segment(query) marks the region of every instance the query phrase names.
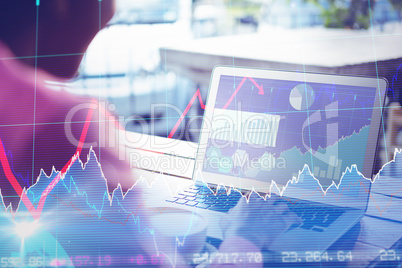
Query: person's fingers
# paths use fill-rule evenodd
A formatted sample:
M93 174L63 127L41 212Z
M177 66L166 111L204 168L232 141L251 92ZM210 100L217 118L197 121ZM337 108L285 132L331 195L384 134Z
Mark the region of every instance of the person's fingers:
M220 225L222 230L226 230L230 226L231 222L232 215L230 214L231 212L228 213L223 215L220 220L219 222L219 226Z
M223 220L228 221L239 220L243 217L240 216L246 216L243 214L248 212L247 211L248 204L245 198L243 197L242 196L237 204L237 205L230 209L228 213L226 215L228 216L223 218L225 219Z
M286 203L284 202L276 202L276 204L274 206L275 212L279 214L285 213L285 212L289 211L289 209Z
M292 212L287 212L287 213L282 215L284 223L285 231L289 229L293 224L300 224L302 221L300 217L298 217L296 213Z
M231 209L234 211L236 211L242 209L243 207L248 205L248 202L246 198L245 197L241 197L236 206Z

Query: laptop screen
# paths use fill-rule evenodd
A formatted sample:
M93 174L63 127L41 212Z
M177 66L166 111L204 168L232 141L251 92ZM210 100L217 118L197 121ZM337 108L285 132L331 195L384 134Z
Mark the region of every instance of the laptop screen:
M300 180L291 186L316 189L319 185L324 192L332 184L339 185L344 174L348 169L353 168L370 178L374 161L374 157L366 158L367 154L374 154L378 135L379 119L372 120L378 106L377 83L341 83L336 76L326 76L322 83L319 79L307 79L299 74L298 79L275 79L263 76L223 75L216 81L217 90L210 93L215 95L214 102L210 103L210 97L207 104L211 111L208 120L210 125L203 158L202 172L209 175L214 174L215 179L221 178L223 184L232 184L237 187L249 189L251 184L256 191L266 192L273 180L281 190L291 180ZM360 193L360 187L356 187L346 193L349 197L357 197Z

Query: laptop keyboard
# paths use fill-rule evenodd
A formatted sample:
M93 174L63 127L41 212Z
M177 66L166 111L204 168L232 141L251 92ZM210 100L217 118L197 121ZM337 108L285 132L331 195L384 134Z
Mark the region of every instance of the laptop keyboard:
M224 189L220 188L218 189L218 193L215 195L208 187L195 185L189 188L173 197L165 200L169 202L178 204L221 212L227 212L236 205L242 196L239 192L233 191L228 195ZM344 213L343 209L332 206L325 206L325 205L312 202L308 202L301 200L291 199L288 203L289 209L301 218L301 223L292 226L291 229L297 228L299 227L304 229L322 232ZM211 189L215 191L217 189Z
M328 227L338 218L344 213L344 209L331 206L325 206L322 204L312 202L308 202L301 200L292 200L288 203L290 211L294 212L301 218L302 222L298 224L292 226L291 229L299 227L305 229L320 232L324 231L324 229Z
M215 196L208 187L195 185L180 193L172 198L166 200L166 201L178 204L181 204L193 207L199 207L197 208L207 209L220 212L227 212L237 204L240 199L242 195L238 191L233 191L228 195L224 189L220 188L219 187L218 192Z

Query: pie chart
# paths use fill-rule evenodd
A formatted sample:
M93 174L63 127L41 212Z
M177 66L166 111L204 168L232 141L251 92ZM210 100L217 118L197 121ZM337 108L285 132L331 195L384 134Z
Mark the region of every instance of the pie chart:
M309 108L313 103L315 99L315 95L314 91L312 87L306 84L299 84L291 90L290 97L290 103L294 109L299 110L305 110Z

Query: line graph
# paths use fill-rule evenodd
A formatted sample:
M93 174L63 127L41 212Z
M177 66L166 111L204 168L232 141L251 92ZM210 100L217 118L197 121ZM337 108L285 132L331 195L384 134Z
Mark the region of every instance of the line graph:
M355 180L346 180L341 179L337 186L334 182L331 186L324 190L317 179L315 179L313 174L309 171L315 183L317 184L316 188L309 193L300 193L299 197L294 200L282 195L291 184L304 184L297 178L290 180L285 186L280 187L273 181L270 188L271 195L279 190L279 198L287 202L291 205L310 196L318 195L323 198L333 198L338 201L348 192L352 192L361 187L364 192L369 194L369 198L381 216L392 205L394 199L401 199L397 197L398 193L402 192L402 183L399 188L393 186L392 192L388 193L388 202L384 204L379 202L376 198L375 194L371 194L370 188L365 185L362 180L367 180L357 169L352 167L347 169L343 174L352 173L361 177L355 177ZM121 188L116 188L110 198L107 193L104 193L99 207L91 203L88 199L87 193L80 191L72 176L67 185L65 179L61 181L68 194L72 194L73 188L80 195L84 196L86 205L97 213L89 213L80 208L71 200L67 202L56 195L49 192L44 196L50 196L58 200L63 206L68 207L81 213L83 217L97 218L113 224L124 225L127 223L129 217L137 217L139 209L143 208L148 209L156 213L164 213L165 208L161 207L154 208L147 206L145 202L139 203L135 208L130 211L126 211L118 199L114 199L115 193ZM102 215L103 208L106 203L110 203L113 199L123 211L128 214L126 220L122 221L117 221L109 218ZM211 189L211 193L207 193L203 195L228 195L233 191L239 191L231 187L227 187L224 191L220 191ZM26 198L26 202L29 202L27 208L33 208L36 203L36 198L32 198L33 204L30 199ZM44 199L43 194L38 197L39 201L38 203L42 203L43 210ZM377 178L370 183L386 183L382 180L378 180L378 174ZM386 168L389 164L395 162L393 160L383 166L382 170ZM396 150L394 155L402 154L402 150ZM154 186L148 185L149 189ZM247 196L242 193L244 196L247 200ZM57 174L56 178L61 178ZM56 184L52 185L53 189Z
M31 186L32 185L31 178L29 171L26 171L26 173L24 176L23 172L19 172L14 170L13 165L14 161L14 157L11 151L7 151L6 154L7 159L9 159L9 163L11 168L11 170L14 175L21 183L21 185L26 185L27 188Z
M205 110L205 103L204 105L201 95L199 87L197 90L190 100L188 104L171 131L168 136L168 138L172 138L180 125L187 114L189 110L193 105L195 100L198 98L200 105L201 109ZM223 109L225 109L230 105L237 94L242 87L246 80L248 79L256 86L259 91L258 92L259 95L264 95L263 85L258 85L258 84L253 78L249 77L244 77L236 88L234 92L224 106Z
M296 180L289 180L287 184L280 190L277 184L273 181L270 192L273 193L275 188L281 193L279 198L292 204L296 204L298 201L303 200L307 197L316 195L316 194L323 198L328 197L333 198L337 201L340 201L342 197L349 192L356 191L360 186L365 193L369 194L369 198L373 203L380 215L392 204L393 199L398 199L397 194L402 192L402 184L397 188L392 188L393 191L388 194L389 198L388 203L382 206L378 202L374 194L371 194L370 187L365 186L364 180L369 180L360 173L355 166L350 168L347 168L338 185L334 183L324 190L320 183L309 170L309 172L317 186L314 190L307 194L305 193L300 193L299 197L293 200L283 195L290 183L293 184L304 184L297 177ZM200 194L207 196L213 195L217 196L222 195L230 195L231 191L236 191L238 190L228 186L224 191L220 191L211 189L211 193ZM136 216L139 208L147 208L146 204L143 202L138 205L135 211L129 212L131 215ZM343 177L348 173L357 175L360 177L355 177L355 180L344 180ZM91 207L97 211L99 219L102 219L102 209L97 209L87 201L87 205ZM163 213L165 208L155 208L149 207L148 209L158 213ZM65 203L63 204L72 208L77 209L71 201L69 204ZM386 183L383 181L376 181L380 175L378 174L376 179L370 183ZM102 203L102 208L107 197L104 195ZM388 167L386 166L394 161L394 160L384 165L383 169ZM395 154L402 154L402 150L400 151L395 151ZM65 186L71 192L72 187ZM247 199L247 195L243 193L243 197ZM74 184L74 187L78 192L79 190ZM116 223L125 225L121 221ZM147 186L151 188L152 184ZM51 194L50 195L56 198L58 198ZM84 192L83 195L87 195ZM110 220L104 219L108 221Z
M106 184L106 179L92 181L87 189L80 188L79 178L83 179L89 176L81 173L87 168L96 167L101 168L92 150L88 162L84 164L80 160L73 162L62 180L55 186L59 187L56 191L48 193L47 205L43 211L43 221L56 217L56 211L50 204L57 204L57 218L66 226L78 220L80 225L93 226L96 224L97 228L107 228L115 235L123 235L133 223L137 224L140 234L141 230L145 235L146 239L151 239L153 234L152 231L141 218L143 210L148 210L152 213L162 214L168 211L161 207L147 207L147 204L141 201L137 203L125 202L135 195L134 189L135 185L125 194L119 191L119 187L114 190L111 197L100 190L95 185L101 182L104 188ZM342 199L342 196L354 191L359 188L368 193L370 190L365 183L367 179L359 175L357 169L350 169L346 171L352 173L354 180L344 180L339 185L335 185L323 191L318 182L313 180L315 188L309 195L300 190L298 199L290 199L285 196L279 196L280 199L288 203L288 206L297 205L298 201L304 199L310 195L315 195L321 198L325 198ZM394 203L396 196L391 196L387 199L387 203L381 201L374 195L371 194L368 196L378 210L380 215L389 209L393 209L400 204ZM36 185L29 191L37 191L37 197L32 198L27 191L27 197L30 197L30 201L34 202L38 199L42 200L41 188ZM84 190L93 190L89 193L96 196L97 203L91 202L90 198ZM230 194L233 188L228 188L223 192L215 192L210 194L219 195ZM402 190L402 184L401 187L393 188L391 195L395 195ZM183 240L177 240L177 248L184 246L184 237ZM47 185L46 180L39 180L43 185ZM304 181L292 181L301 185ZM48 177L48 181L54 181L53 177ZM384 181L376 180L375 183L384 183ZM22 210L22 218L24 221L24 210ZM168 255L169 258L174 259L174 255ZM150 189L154 184L147 184ZM90 173L95 177L97 173ZM0 210L3 214L8 212ZM62 229L59 234L64 234ZM402 151L398 152L397 153L402 155ZM157 249L158 244L154 244ZM76 174L77 179L73 178ZM66 221L67 218L72 222ZM389 167L386 164L384 168ZM0 208L2 207L0 199ZM140 229L140 220L142 224ZM275 187L274 183L271 187Z
M147 184L143 187L151 187L156 184L148 184L146 178L140 177L134 186L124 192L119 185L109 195L107 180L103 175L102 168L92 148L86 162L82 162L79 157L67 170L61 181L54 186L53 192L47 194L46 205L43 209L41 219L41 229L31 236L38 241L46 240L45 232L56 232L56 238L61 248L68 244L70 250L77 250L78 255L83 243L92 244L92 232L98 232L95 230L107 230L107 234L102 237L102 241L121 241L126 242L133 246L133 241L149 240L151 245L162 254L166 254L159 247L158 241L154 237L155 229L144 216L151 214L155 216L163 214L169 216L169 210L164 207L155 207L145 201L137 190L141 189L141 184ZM30 208L21 206L14 212L7 209L0 198L0 218L9 218L11 221L0 221L0 228L12 226L17 222L32 222L28 212ZM59 172L48 175L43 172L37 182L24 193L34 205L37 200L41 202L43 189L58 176ZM185 240L197 218L191 214L191 218L186 235L178 237L175 247L179 248L185 246ZM175 262L176 251L166 255L170 262ZM127 232L132 232L135 227L135 236L127 240ZM36 243L35 246L41 248L43 243ZM14 239L17 243L19 239ZM61 224L65 227L60 228ZM104 245L109 245L105 242Z
M172 138L176 131L179 126L187 114L189 110L192 106L194 102L197 98L199 99L200 105L202 109L205 109L205 105L202 100L202 99L199 88L193 96L185 109L179 118L177 122L173 128L168 136L168 138Z
M32 217L36 220L40 218L46 199L48 195L62 178L68 169L79 157L81 153L87 134L90 122L94 111L93 109L89 109L86 118L84 126L79 141L76 152L74 155L66 164L54 179L43 192L40 200L36 209L25 193L12 172L2 141L0 137L0 161L4 170L6 177L26 207L29 208ZM96 100L92 98L92 103L96 103Z

